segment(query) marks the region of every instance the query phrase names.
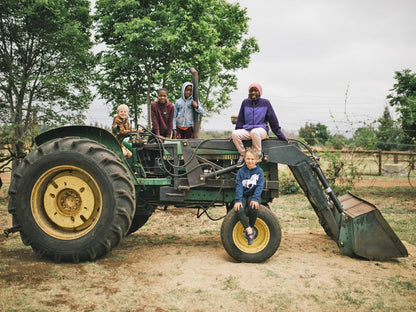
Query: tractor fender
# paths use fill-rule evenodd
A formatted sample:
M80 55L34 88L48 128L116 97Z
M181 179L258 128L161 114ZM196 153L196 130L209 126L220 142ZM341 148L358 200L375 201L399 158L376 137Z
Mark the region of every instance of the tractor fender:
M121 146L116 137L106 130L101 128L90 126L65 126L52 129L42 133L35 138L35 141L38 146L48 141L58 139L56 138L72 137L87 138L98 142L106 146L110 150L117 154L123 160L123 154Z

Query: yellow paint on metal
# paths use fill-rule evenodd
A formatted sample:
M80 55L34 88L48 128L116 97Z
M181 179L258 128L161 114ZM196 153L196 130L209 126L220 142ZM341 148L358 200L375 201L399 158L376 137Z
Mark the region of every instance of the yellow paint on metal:
M81 226L86 220L90 218L94 210L94 194L88 184L81 177L75 176L70 176L65 173L54 178L48 185L44 195L44 205L46 213L53 223L61 227L69 229L75 228Z
M36 182L32 190L31 197L31 210L35 220L39 227L50 236L60 239L67 240L72 240L81 237L94 228L94 224L98 221L102 211L102 194L96 182L88 172L76 166L56 166L43 173Z
M252 245L248 245L247 240L243 235L244 231L243 225L239 222L236 224L233 230L233 240L237 248L243 252L250 254L261 252L266 247L270 240L270 231L266 223L262 219L258 218L255 225L255 229L257 233Z

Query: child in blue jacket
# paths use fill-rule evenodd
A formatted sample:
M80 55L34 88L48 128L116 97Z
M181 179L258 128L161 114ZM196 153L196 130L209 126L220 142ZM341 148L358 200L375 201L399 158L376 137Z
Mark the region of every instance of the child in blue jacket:
M193 91L193 84L190 82L185 82L181 89L181 98L177 100L174 106L174 113L173 126L174 138L181 139L186 139L194 137L193 128L194 130L194 119L193 115L194 111L203 116L205 115L204 109L200 103L194 100L192 95Z
M258 159L259 151L251 147L246 149L244 156L245 165L239 169L236 179L236 185L234 209L237 213L240 221L243 225L245 230L244 235L248 241L248 245L252 244L255 238L255 234L254 226L257 218L258 210L261 200L260 198L262 193L264 182L264 175L263 171L257 163Z

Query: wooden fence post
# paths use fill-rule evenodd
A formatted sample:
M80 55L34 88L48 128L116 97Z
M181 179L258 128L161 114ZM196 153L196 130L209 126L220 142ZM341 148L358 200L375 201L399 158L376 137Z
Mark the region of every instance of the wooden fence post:
M378 152L379 171L378 174L380 177L382 174L382 154L380 149Z

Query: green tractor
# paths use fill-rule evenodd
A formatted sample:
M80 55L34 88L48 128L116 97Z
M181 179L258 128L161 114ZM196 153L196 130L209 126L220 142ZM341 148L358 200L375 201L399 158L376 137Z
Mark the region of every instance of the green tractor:
M249 246L243 235L243 228L232 208L235 188L236 164L239 155L233 143L226 139L161 140L149 131L131 132L126 139L132 144L133 158L124 159L120 143L113 134L100 128L84 126L71 126L57 128L43 133L36 137L37 148L30 152L13 173L9 193L9 210L13 218L13 228L7 232L19 231L24 244L30 245L37 254L57 262L66 261L75 262L92 260L105 255L116 246L126 236L136 231L144 225L158 206L195 208L199 215L207 212L210 207L223 206L226 214L221 227L221 240L227 253L239 262L264 262L278 250L281 239L281 231L278 220L269 208L269 204L279 195L278 164L288 165L311 204L325 232L336 242L343 253L353 257L381 260L407 256L407 250L376 208L371 204L350 194L345 195L338 199L332 191L313 153L308 155L302 151L301 142L293 140L288 143L272 138L263 141L262 151L264 156L260 164L265 174L265 180L258 220L255 225L257 233L253 244Z

